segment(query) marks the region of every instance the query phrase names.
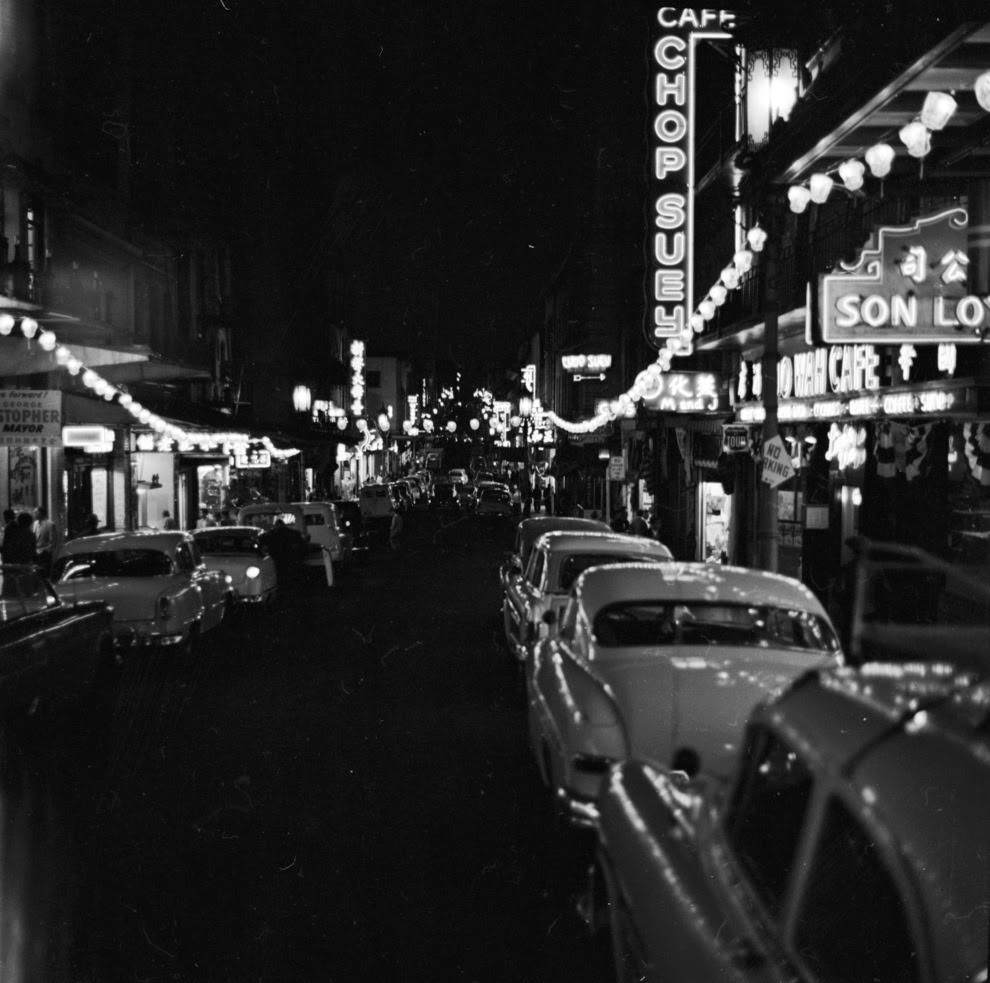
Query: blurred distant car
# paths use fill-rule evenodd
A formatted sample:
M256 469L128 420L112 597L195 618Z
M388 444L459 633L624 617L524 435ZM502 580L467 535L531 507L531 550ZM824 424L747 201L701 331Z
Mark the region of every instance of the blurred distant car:
M509 583L520 578L529 558L533 545L543 533L555 531L578 531L611 532L610 526L605 522L588 518L540 515L523 519L518 523L513 548L500 568L500 581L503 591L507 590Z
M508 490L494 485L480 488L475 511L478 516L493 516L512 517L514 513L511 495Z
M669 772L659 765L630 761L611 770L599 800L597 862L582 906L592 925L610 927L617 979L661 983L800 981L806 983L971 983L987 980L990 832L986 806L990 780L990 688L985 677L930 663L879 663L807 675L775 701L754 710L732 784Z
M459 504L461 511L473 511L477 503L477 491L475 485L469 481L459 483L455 481L453 485Z
M113 609L113 635L118 646L127 650L154 645L191 647L199 637L220 625L235 598L227 575L207 568L193 535L182 531L155 532L117 532L77 538L64 543L59 550L52 570L59 596L67 603L98 600L108 602Z
M457 483L465 484L469 482L470 477L466 469L460 468L453 468L448 471L448 476L450 480L456 484Z
M308 537L306 565L323 567L324 563L324 551L329 553L331 561L335 564L346 563L351 557L352 539L341 527L335 503L327 501L309 501L296 503L302 509Z
M660 561L673 561L673 555L665 545L656 541L615 533L577 530L548 532L541 535L532 549L523 575L509 584L503 597L503 621L507 645L520 661L525 661L532 645L549 631L546 615L559 613L566 602L573 583L581 573L590 567L606 563Z
M363 517L366 522L388 522L396 510L396 504L390 486L386 483L369 483L361 486L358 496L359 506Z
M281 588L284 592L289 580L300 575L309 557L310 536L303 507L298 503L276 502L260 502L239 508L237 516L237 524L257 527L265 533L263 540L276 565Z
M442 512L455 512L460 510L461 502L455 489L455 485L447 478L439 478L434 482L430 504L431 509Z
M747 719L754 706L779 694L793 680L810 670L841 664L838 636L819 601L802 583L781 575L707 563L674 563L595 566L578 579L556 632L534 650L532 671L527 675L529 739L543 780L552 791L562 812L575 822L592 824L596 817L595 801L604 775L612 764L630 757L725 777L735 768Z
M410 488L407 482L403 481L398 481L388 484L397 510L403 512L408 512L413 506L414 502Z
M333 503L335 507L342 534L350 539L350 556L355 559L366 557L369 546L369 538L364 523L359 503L355 500L334 499Z
M219 526L194 531L193 535L207 568L221 571L228 576L237 601L248 605L269 604L275 599L278 584L275 563L264 542L264 530L250 526Z

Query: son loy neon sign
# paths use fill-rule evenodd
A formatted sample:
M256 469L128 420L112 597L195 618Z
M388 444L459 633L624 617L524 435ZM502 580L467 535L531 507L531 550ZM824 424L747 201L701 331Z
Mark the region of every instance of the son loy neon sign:
M652 123L653 172L650 183L652 198L651 259L653 309L652 330L647 332L649 342L658 348L665 347L666 339L681 336L693 307L693 259L692 252L694 217L694 139L695 127L694 96L696 76L696 43L704 39L728 39L735 24L735 13L726 10L660 7L657 18L661 34L652 51L656 70L652 92L656 115Z

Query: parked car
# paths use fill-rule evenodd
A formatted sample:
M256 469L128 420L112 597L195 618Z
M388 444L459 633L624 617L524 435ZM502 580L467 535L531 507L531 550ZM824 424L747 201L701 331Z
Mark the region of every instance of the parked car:
M395 505L395 509L401 512L408 512L414 505L412 494L408 485L405 481L397 481L389 484L389 488Z
M343 535L349 537L351 545L350 550L351 558L356 559L366 557L369 546L369 539L358 501L354 500L334 499L333 503L337 512L338 520L343 531Z
M686 776L649 763L628 762L612 769L601 795L597 858L583 907L593 925L610 926L617 979L659 983L798 981L805 983L973 983L987 978L990 826L987 820L987 790L990 786L990 733L986 727L990 690L985 679L943 664L877 664L806 675L774 702L757 708L750 717L743 754L731 784Z
M532 671L527 675L529 741L542 777L566 816L579 824L594 824L600 782L611 764L630 757L725 777L735 768L747 719L755 705L780 693L793 680L812 669L841 664L838 637L822 605L808 588L790 577L754 570L701 563L673 563L596 566L577 579L556 632L534 650ZM556 533L541 538L530 562L530 572L538 564L544 541L574 534Z
M433 485L433 490L429 506L436 511L445 512L458 512L461 508L461 502L456 491L456 486L447 478L438 478Z
M324 563L323 550L327 550L334 564L345 563L351 559L352 539L342 530L335 504L328 501L310 501L294 503L302 508L308 538L306 565L322 567Z
M231 586L238 603L249 605L270 604L276 596L278 583L276 567L264 541L265 532L256 526L219 526L194 531L193 535L207 568L220 571L230 578Z
M448 471L448 478L456 484L466 484L470 481L470 477L466 469L462 468L453 468Z
M396 510L393 496L388 483L370 483L360 487L358 499L361 513L365 521L389 521Z
M257 527L265 533L264 542L276 565L278 577L283 591L291 579L300 575L309 554L309 533L303 508L299 504L279 502L266 502L244 506L238 510L237 524Z
M520 661L525 661L532 646L548 632L547 614L556 614L566 602L572 585L580 574L590 567L605 563L658 561L672 561L674 556L665 545L656 541L609 532L573 531L544 532L531 551L524 574L510 583L503 596L503 624L508 647Z
M64 543L59 550L52 570L59 596L67 603L96 600L108 602L113 609L113 634L117 647L126 650L154 645L192 647L200 636L220 625L235 599L229 578L219 571L207 569L193 535L183 531L150 531L146 532L115 532L77 538Z
M55 967L68 971L79 855L86 838L75 796L65 789L64 766L57 763L70 755L95 773L103 773L99 759L112 717L116 675L112 611L104 601L64 603L50 582L44 579L32 565L0 565L0 846L0 939L3 980L62 980ZM75 773L70 783L77 787L86 781L83 774Z
M588 518L540 515L523 519L518 523L513 548L500 568L500 581L503 591L507 590L510 583L520 577L528 561L533 545L543 533L557 531L574 531L611 532L610 526L603 521Z
M494 486L481 488L479 493L475 510L479 516L499 516L509 518L515 515L510 491Z

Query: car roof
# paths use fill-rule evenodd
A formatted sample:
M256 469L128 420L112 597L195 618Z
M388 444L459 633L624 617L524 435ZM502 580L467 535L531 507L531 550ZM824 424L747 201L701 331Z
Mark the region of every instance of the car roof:
M180 542L188 540L191 536L188 532L176 530L174 531L124 531L101 533L90 536L78 537L63 544L60 553L67 555L92 552L108 552L120 549L136 548L155 549L166 551L173 551Z
M988 886L984 872L990 849L990 825L987 820L987 790L990 785L990 683L985 675L963 670L944 662L904 664L878 663L808 673L773 703L757 710L753 720L766 720L822 774L828 774L866 818L886 828L903 862L911 867L917 889L927 896L927 909L936 912L986 912ZM966 926L966 918L940 920L939 932L956 933L959 947L967 934L984 947L980 961L986 961L986 918L979 929Z
M223 535L233 533L252 534L260 537L267 531L258 526L250 525L216 525L190 531L193 538L198 538L216 535Z
M537 540L534 548L548 548L552 553L579 552L591 550L613 550L617 552L642 552L646 555L664 554L668 559L674 559L668 547L654 539L615 532L590 529L588 530L557 530L542 533Z
M581 517L557 516L534 516L522 520L518 527L522 553L526 554L542 533L554 531L579 530L611 532L610 528L604 521Z
M646 601L664 599L676 603L683 603L719 599L747 605L770 604L777 607L797 608L828 617L821 603L807 587L795 579L782 575L754 569L699 562L676 561L667 563L603 565L584 571L575 583L574 590L591 619L604 606L620 601Z

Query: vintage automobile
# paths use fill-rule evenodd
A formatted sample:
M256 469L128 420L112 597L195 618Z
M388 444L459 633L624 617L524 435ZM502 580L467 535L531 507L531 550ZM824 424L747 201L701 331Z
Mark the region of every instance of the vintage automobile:
M513 547L500 568L500 580L503 592L508 589L509 584L521 576L536 540L545 532L560 531L585 531L612 532L611 528L603 521L580 517L540 515L522 519L517 526Z
M553 793L560 812L579 825L593 825L597 815L595 803L604 774L614 762L633 757L725 777L735 768L748 715L757 703L773 697L804 672L842 662L838 639L822 605L802 583L781 575L708 563L674 563L596 566L577 580L555 633L534 649L532 669L527 675L529 740L541 775Z
M207 569L193 535L183 531L151 531L147 532L113 532L78 538L61 545L52 570L58 593L66 603L103 599L113 607L113 638L121 650L149 646L183 646L191 650L201 635L219 626L235 600L230 578L220 571Z
M275 564L266 547L264 530L253 526L219 526L193 531L193 537L208 569L217 570L228 576L237 602L246 605L267 605L274 601L278 584Z
M947 663L871 664L805 675L773 703L756 708L748 725L745 752L731 784L687 775L633 760L611 769L600 798L596 859L582 907L592 925L610 927L617 979L659 983L799 981L803 983L973 983L987 979L990 897L987 791L990 786L990 686L985 679Z
M480 516L489 516L512 517L514 513L512 500L510 492L502 487L493 484L479 488L475 513Z
M82 829L75 791L85 779L84 768L99 771L104 729L111 724L117 669L113 638L113 613L102 600L68 605L32 565L0 565L0 898L0 948L3 980L57 979L51 967L67 967L72 917L71 907ZM68 760L72 778L66 782L63 762ZM71 764L84 762L79 771Z
M607 563L659 561L672 561L674 556L665 545L654 540L610 532L569 531L543 533L534 545L522 576L512 581L506 590L503 601L503 622L507 644L518 660L524 663L533 644L548 633L548 622L545 617L560 611L566 602L572 585L580 574L589 567Z
M336 510L342 534L348 540L350 557L355 560L366 558L369 547L369 535L365 527L359 504L356 500L334 499L333 504Z
M352 558L353 538L342 530L336 505L329 501L294 502L302 509L308 538L308 545L305 563L309 566L323 566L324 562L323 552L327 551L333 564L344 564Z

